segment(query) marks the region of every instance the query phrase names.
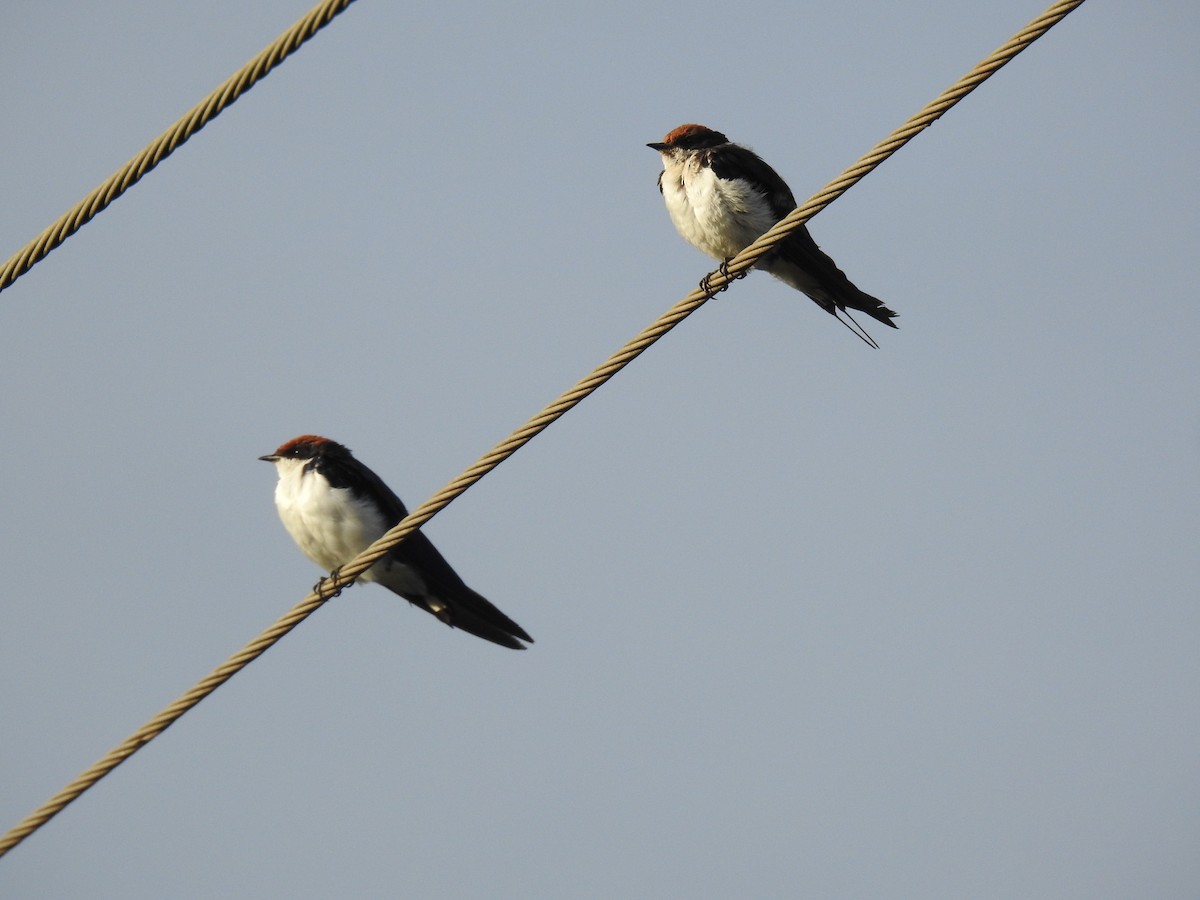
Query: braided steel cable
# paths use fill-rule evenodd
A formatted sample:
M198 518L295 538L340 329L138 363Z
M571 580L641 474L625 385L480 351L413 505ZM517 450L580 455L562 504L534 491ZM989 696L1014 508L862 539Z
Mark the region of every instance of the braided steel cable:
M0 269L0 292L7 288L92 219L253 86L346 8L354 0L325 0L310 11L118 170L8 260Z
M277 642L323 604L353 582L375 562L470 487L621 370L625 366L752 265L780 241L855 184L1085 0L1060 0L872 149L850 168L722 267L706 277L707 290L695 289L609 358L417 508L370 547L327 579L272 625L0 838L0 856L5 854L233 676Z

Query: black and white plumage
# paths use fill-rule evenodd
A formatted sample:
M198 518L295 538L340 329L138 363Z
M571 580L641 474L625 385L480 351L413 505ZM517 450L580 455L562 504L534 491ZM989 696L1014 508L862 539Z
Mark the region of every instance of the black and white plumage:
M305 555L323 569L331 571L350 561L408 514L403 503L380 478L339 443L314 435L303 435L285 443L272 453L258 458L275 464L279 478L275 492L276 508L285 527ZM360 580L377 582L449 625L511 649L525 649L522 641L532 643L533 639L518 625L485 598L467 586L423 533L417 530L363 574Z
M673 224L688 242L710 256L723 261L733 257L797 207L794 196L782 178L752 150L729 141L725 135L700 125L684 124L669 132L662 141L646 145L660 153L664 167L657 181ZM755 265L808 296L835 317L849 309L860 311L895 329L895 313L876 298L858 289L816 243L803 225ZM874 341L864 332L859 336L874 346Z

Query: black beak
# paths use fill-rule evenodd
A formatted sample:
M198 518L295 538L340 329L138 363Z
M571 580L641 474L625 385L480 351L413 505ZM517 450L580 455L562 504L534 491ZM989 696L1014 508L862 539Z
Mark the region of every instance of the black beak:
M657 151L661 152L666 149L668 145L664 143L655 142L646 144L646 146Z
M262 461L272 462L273 463L279 460L279 456L272 454L261 456L257 458Z

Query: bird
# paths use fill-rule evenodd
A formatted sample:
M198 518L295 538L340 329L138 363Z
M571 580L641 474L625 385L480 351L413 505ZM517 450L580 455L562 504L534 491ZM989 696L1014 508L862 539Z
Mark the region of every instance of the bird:
M798 206L790 189L777 172L749 148L730 142L724 134L699 124L683 124L667 133L663 140L646 145L660 153L664 169L659 173L658 186L673 224L684 239L709 256L722 261L722 266ZM816 243L803 224L755 265L808 296L872 347L879 346L857 323L847 310L860 311L895 329L894 317L898 315L880 300L858 289ZM841 320L839 310L850 320ZM700 284L708 291L707 279Z
M408 515L405 505L384 481L341 444L319 435L306 434L285 442L273 452L258 459L275 464L278 476L274 497L279 516L291 537L308 558L324 569L334 573ZM467 586L422 531L415 531L362 574L361 581L377 582L448 625L507 648L526 650L523 642L534 643L529 634L485 598Z

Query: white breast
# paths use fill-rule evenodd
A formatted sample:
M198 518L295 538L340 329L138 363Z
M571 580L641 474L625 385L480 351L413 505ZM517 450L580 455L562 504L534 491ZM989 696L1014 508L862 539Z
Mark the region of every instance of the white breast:
M322 568L329 571L347 562L381 536L388 528L374 505L358 500L348 489L331 487L327 479L315 472L304 473L304 463L298 460L280 459L277 464L279 479L275 492L275 501L279 515L285 527L305 555ZM369 571L363 580L373 580Z
M679 232L688 242L713 258L721 260L734 256L775 223L765 200L744 181L718 179L710 167L700 165L696 159L666 163L661 183L665 203L673 223Z

